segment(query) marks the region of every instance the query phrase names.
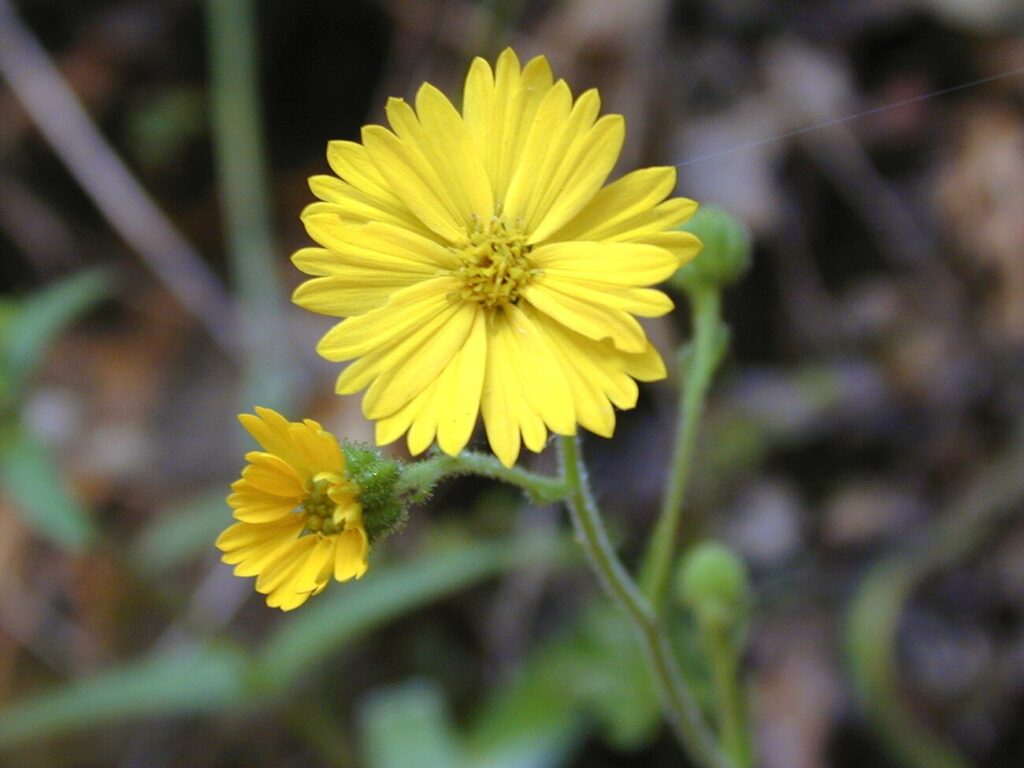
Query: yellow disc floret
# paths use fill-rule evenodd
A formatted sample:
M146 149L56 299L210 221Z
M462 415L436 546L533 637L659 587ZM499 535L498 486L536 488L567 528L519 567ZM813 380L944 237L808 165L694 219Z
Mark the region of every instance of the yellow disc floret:
M477 220L465 243L456 249L462 264L456 273L464 280L457 297L463 301L479 303L489 309L518 303L520 291L524 289L538 272L529 259L531 248L523 231L509 225L501 216L494 216L485 225Z
M341 478L332 479L325 477L314 482L312 491L299 506L297 510L303 517L305 531L311 533L317 533L330 536L344 531L346 527L346 521L339 506L330 496L330 491L345 481Z

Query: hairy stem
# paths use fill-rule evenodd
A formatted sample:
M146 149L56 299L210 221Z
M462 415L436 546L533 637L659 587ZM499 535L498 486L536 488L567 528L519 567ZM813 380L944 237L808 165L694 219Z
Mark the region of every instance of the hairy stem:
M398 487L399 492L410 497L415 501L424 499L438 482L445 478L466 475L475 475L502 481L521 488L534 503L548 504L563 500L569 492L563 479L540 475L518 467L506 467L491 455L473 452L464 452L455 457L441 454L405 466Z
M679 668L664 628L650 605L617 557L608 538L600 513L591 495L579 446L575 437L560 437L558 444L565 482L569 491L567 502L577 537L601 583L612 598L622 609L634 626L640 639L662 700L665 715L681 745L702 768L737 768L722 751L713 733L707 724Z

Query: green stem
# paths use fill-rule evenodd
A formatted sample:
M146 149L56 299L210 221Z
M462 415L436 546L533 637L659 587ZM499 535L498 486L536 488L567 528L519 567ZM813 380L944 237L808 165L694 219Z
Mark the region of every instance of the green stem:
M559 437L558 444L564 479L569 491L567 502L577 537L600 581L614 601L621 607L635 627L645 650L649 665L662 699L665 715L680 743L702 768L737 768L722 751L706 722L681 672L662 624L616 555L606 533L600 513L592 497L586 477L585 468L576 437Z
M228 238L231 272L237 284L247 361L245 402L285 407L293 380L287 345L282 343L285 322L277 273L277 247L271 230L265 149L261 128L262 113L259 95L256 12L254 0L206 0L206 15L210 63L212 128L222 207Z
M680 367L682 381L674 442L667 485L658 522L651 538L641 572L641 583L645 594L657 612L663 606L674 554L678 551L680 530L688 520L684 519L683 504L690 476L705 399L713 376L724 351L721 345L720 294L717 288L705 287L690 292L694 329L692 354L684 357Z
M1024 496L1024 426L1018 425L1014 443L1005 454L984 470L939 517L918 547L904 547L880 560L865 577L847 612L846 643L850 668L860 699L890 752L905 765L917 768L970 768L972 763L949 738L924 723L908 704L900 683L900 670L896 650L900 620L916 589L936 572L954 565L980 547L1002 525L1018 516Z
M703 621L701 629L708 651L715 694L714 698L718 715L720 731L724 749L741 768L748 768L753 765L753 745L747 725L745 702L738 675L739 657L736 646L730 639L731 628L712 621Z
M409 496L415 501L422 501L437 483L446 478L464 475L475 475L502 481L521 488L535 504L548 504L563 500L568 494L567 486L562 479L543 476L518 467L506 467L491 455L472 452L464 452L455 457L439 454L422 461L405 465L398 486L399 493Z

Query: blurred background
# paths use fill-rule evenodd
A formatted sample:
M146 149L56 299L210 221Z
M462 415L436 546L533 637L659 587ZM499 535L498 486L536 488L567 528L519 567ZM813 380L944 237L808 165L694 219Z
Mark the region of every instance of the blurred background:
M679 194L723 207L747 223L756 242L752 273L725 298L733 345L711 395L691 497L689 539L714 535L738 549L750 567L756 596L744 665L764 768L1008 768L1024 765L1024 144L1024 9L1017 0L330 0L0 1L0 739L0 766L148 767L680 766L637 648L571 547L562 511L528 506L515 491L474 479L449 483L377 552L363 581L335 586L294 614L280 615L218 561L212 540L231 520L224 498L250 444L234 417L259 403L320 420L339 437L372 439L356 398L332 395L333 367L317 359L313 345L331 322L288 305L299 276L287 256L308 243L297 214L312 198L304 179L326 171L325 145L380 120L387 95L410 97L425 79L457 98L469 60L513 45L523 59L543 52L576 92L598 86L606 110L625 114L629 133L620 168L679 164ZM627 563L636 563L657 509L678 395L673 380L644 387L638 409L622 415L614 441L587 441L596 489ZM690 332L684 298L676 314L648 326L668 360ZM693 648L693 625L680 607L672 625L700 691L708 674ZM553 471L548 454L525 464Z

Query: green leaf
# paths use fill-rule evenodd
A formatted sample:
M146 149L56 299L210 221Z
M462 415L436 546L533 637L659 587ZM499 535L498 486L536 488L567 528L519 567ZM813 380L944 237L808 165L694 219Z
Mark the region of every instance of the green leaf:
M218 534L233 522L226 501L227 487L208 491L182 504L172 506L162 511L160 517L149 525L132 545L129 557L137 572L146 576L155 576L179 566L202 552L213 553L214 542Z
M73 682L63 687L31 697L0 711L0 749L7 749L17 744L128 719L164 717L208 713L242 705L247 699L246 657L240 650L226 647L209 647L187 652L178 651L154 656Z
M0 750L25 741L132 718L196 714L272 704L272 697L299 680L307 669L360 636L403 613L497 573L541 559L554 559L564 553L558 543L547 540L465 544L431 551L405 564L378 570L375 575L317 598L283 624L258 656L251 657L233 648L209 647L187 656L177 653L150 657L36 696L0 711Z
M9 424L0 433L0 489L9 496L22 519L39 535L65 550L72 552L82 552L94 540L96 533L88 512L75 498L60 467L56 465L48 450L17 424Z
M639 748L653 739L661 722L661 709L652 678L633 627L625 620L619 607L603 602L588 611L578 636L570 647L571 656L563 662L575 678L574 687L583 707L600 722L602 735L614 747L624 750ZM630 706L622 706L627 700Z
M0 359L9 376L20 386L31 376L52 340L71 322L110 293L111 281L106 270L96 269L81 272L43 289L17 302L17 310L6 315L0 334Z
M483 706L467 734L467 744L471 757L471 764L480 768L551 768L562 765L583 739L585 733L584 722L579 712L579 703L564 685L565 671L562 667L562 652L546 647L526 662L516 675L497 689Z
M846 623L846 647L851 675L857 692L888 749L905 765L917 768L970 768L971 764L944 735L933 731L916 718L903 702L903 693L899 690L895 656L899 618L914 588L921 577L919 558L903 553L900 557L884 559L872 569L862 583L849 608Z
M373 565L359 584L338 585L307 605L273 635L261 654L260 678L271 691L284 689L315 665L364 633L399 615L508 569L541 559L552 559L561 552L557 544L545 540L525 542L474 543L427 552L416 559L384 569L374 570Z
M615 747L624 750L636 749L652 741L661 722L661 707L632 626L624 621L618 608L602 601L581 609L578 623L538 648L510 682L498 690L482 708L467 737L473 764L485 768L553 768L562 764L593 728Z
M361 712L361 728L367 768L458 768L466 765L465 755L452 725L443 693L437 685L428 681L415 681L373 693L363 705Z

